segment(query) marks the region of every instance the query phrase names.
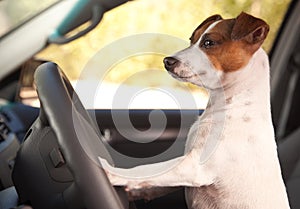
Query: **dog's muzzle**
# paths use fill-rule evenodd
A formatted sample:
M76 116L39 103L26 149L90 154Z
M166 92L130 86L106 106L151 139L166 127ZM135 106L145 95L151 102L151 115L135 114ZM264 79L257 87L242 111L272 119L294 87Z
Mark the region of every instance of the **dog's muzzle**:
M167 71L172 71L170 72L174 71L175 67L177 67L180 62L179 61L179 60L173 57L165 57L163 61L164 63L164 65Z

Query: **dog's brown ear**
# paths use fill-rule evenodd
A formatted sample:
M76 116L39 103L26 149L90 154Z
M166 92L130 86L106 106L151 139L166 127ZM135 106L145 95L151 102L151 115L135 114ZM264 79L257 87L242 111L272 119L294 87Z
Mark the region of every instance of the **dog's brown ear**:
M220 20L224 19L220 16L222 15L217 14L215 15L213 15L204 20L197 28L199 28L208 23L212 21L214 22Z
M232 30L231 37L232 40L243 40L250 44L254 44L258 46L257 48L261 45L267 36L267 35L269 31L269 25L264 21L258 18L252 16L243 12L235 19L235 22Z
M214 15L209 17L202 22L193 32L191 38L190 36L191 43L193 43L197 40L195 39L194 38L194 37L198 30L199 29L209 23L215 22L216 21L224 19L219 15L217 14L218 15ZM198 36L197 39L199 38Z

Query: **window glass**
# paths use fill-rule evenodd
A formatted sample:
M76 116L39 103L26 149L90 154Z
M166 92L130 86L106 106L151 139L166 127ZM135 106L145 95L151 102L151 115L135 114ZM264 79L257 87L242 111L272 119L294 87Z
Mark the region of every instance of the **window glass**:
M8 33L20 25L36 15L53 4L59 0L41 0L43 1L37 0L1 0L0 3L0 37Z
M163 65L163 58L168 55L189 45L189 38L194 29L207 17L214 14L220 14L225 18L232 18L237 16L242 10L263 19L270 24L270 34L262 47L268 52L271 47L284 16L290 0L222 0L203 1L195 0L136 0L127 3L106 13L101 23L91 32L84 37L66 45L51 45L36 57L43 59L50 60L58 63L72 81L85 106L89 108L125 108L134 109L138 108L145 109L149 108L170 109L205 108L208 98L208 94L205 90L195 86L177 81L169 76Z

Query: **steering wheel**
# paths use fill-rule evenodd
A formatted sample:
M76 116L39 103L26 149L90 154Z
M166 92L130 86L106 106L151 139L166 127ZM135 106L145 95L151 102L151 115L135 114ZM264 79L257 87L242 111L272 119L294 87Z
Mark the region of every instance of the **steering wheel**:
M55 63L48 62L38 67L35 73L35 82L39 98L41 103L40 118L46 121L52 128L56 134L59 146L67 165L73 176L75 186L79 191L87 209L125 209L117 193L109 181L104 171L97 161L98 156L109 159L110 156L96 131L96 127L74 90L67 78ZM97 144L97 147L90 147L92 143Z

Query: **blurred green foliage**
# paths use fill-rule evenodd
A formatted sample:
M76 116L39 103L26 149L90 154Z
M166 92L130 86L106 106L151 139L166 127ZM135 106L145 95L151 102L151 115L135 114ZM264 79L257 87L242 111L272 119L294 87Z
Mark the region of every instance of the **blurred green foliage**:
M225 18L231 18L235 17L242 11L246 12L263 19L270 24L270 32L268 37L263 46L266 51L269 51L282 21L290 0L211 0L207 1L193 0L136 0L127 3L106 13L102 21L97 28L85 36L71 43L64 45L51 45L36 57L54 61L60 65L70 79L75 80L79 77L87 62L102 48L119 39L133 34L150 33L168 34L179 38L185 40L188 46L188 39L195 28L207 17L214 14L220 14ZM106 75L105 79L110 82L120 83L121 81L137 72L149 69L153 69L164 70L162 60L165 55L151 54L146 54L132 57L115 64ZM142 78L143 82L137 81L136 85L156 86L160 85L161 80L150 75L148 78ZM173 47L157 39L149 42L153 48L157 47L161 47L162 43L165 47ZM99 60L95 65L101 66L103 60ZM173 83L167 85L176 86L175 78Z

